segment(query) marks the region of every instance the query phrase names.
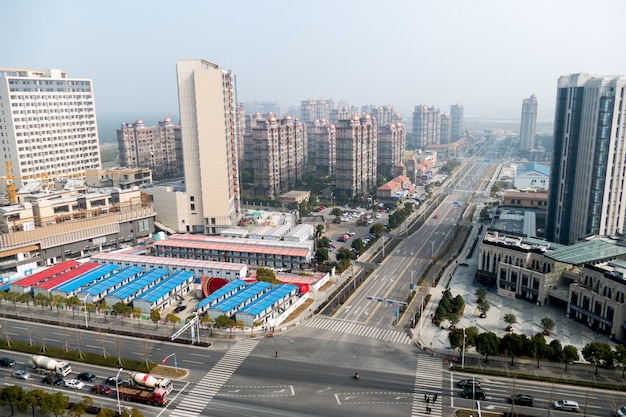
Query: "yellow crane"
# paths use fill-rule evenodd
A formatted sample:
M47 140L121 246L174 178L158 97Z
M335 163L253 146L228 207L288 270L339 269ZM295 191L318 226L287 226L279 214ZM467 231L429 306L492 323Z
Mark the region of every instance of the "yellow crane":
M14 178L11 171L11 167L12 163L6 160L5 165L5 174L6 186L8 198L10 204L15 204L17 201L17 197L16 190L14 182L13 183Z

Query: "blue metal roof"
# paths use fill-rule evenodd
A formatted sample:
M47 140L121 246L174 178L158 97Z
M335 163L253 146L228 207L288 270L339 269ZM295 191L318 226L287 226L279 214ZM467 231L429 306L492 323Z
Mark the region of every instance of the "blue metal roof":
M124 268L118 272L103 280L93 283L85 288L80 292L92 295L97 295L102 293L110 288L112 288L126 280L142 272L144 269L140 267L134 266L129 266Z
M241 290L245 288L247 284L244 280L236 279L226 284L206 297L197 304L197 308L200 308L218 299L228 293L234 290Z
M160 298L166 295L173 289L193 277L193 273L189 271L179 271L166 278L156 286L144 292L141 296L136 298L138 300L144 300L151 303L155 302Z
M121 299L125 299L153 283L160 280L164 276L168 274L167 270L160 268L153 269L148 272L137 277L125 285L107 294L107 296L113 296L118 297Z
M530 163L519 166L517 169L517 174L532 172L536 172L543 175L548 176L550 175L550 167L537 163Z
M271 287L270 283L261 281L257 281L250 284L244 289L225 299L219 302L210 308L224 312L228 312L244 303L248 300L253 299L263 293Z
M113 272L118 269L118 265L109 264L105 265L102 265L84 274L80 275L69 281L51 289L55 291L60 291L68 293L90 284L98 280L104 276Z
M290 284L281 284L276 286L269 291L260 296L260 297L237 312L238 313L245 313L256 316L274 305L274 303L294 291L298 292L298 287Z

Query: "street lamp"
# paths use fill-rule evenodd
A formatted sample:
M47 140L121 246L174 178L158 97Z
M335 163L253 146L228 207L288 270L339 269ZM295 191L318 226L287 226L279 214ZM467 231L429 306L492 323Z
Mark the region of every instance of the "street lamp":
M119 392L119 376L123 368L120 368L116 376L116 384L115 382L117 399L118 410L118 414L121 415L121 408Z
M330 192L330 205L332 208L333 200L333 192Z
M462 368L460 369L464 369L464 358L466 342L466 335L465 328L463 328L463 334L462 351Z
M435 261L434 260L434 246L435 240L430 240L431 246L431 260Z
M167 356L162 359L162 364L165 364L168 358L174 356L174 359L175 369L177 369L177 364L176 353L173 353Z

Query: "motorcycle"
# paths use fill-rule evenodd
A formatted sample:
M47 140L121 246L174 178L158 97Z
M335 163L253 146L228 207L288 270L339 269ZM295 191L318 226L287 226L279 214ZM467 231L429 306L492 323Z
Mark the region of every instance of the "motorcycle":
M358 371L356 374L355 372L354 378L355 380L359 380L359 376Z

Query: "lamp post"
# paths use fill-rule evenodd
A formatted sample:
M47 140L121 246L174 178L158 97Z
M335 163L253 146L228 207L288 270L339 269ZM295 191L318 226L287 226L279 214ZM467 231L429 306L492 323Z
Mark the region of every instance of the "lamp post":
M175 369L177 369L177 364L176 353L173 353L167 356L162 359L162 363L165 364L168 358L174 356L174 361Z
M434 261L434 246L435 240L430 240L431 246L431 260Z
M333 192L330 192L330 205L332 208L333 200Z
M116 376L116 384L115 382L117 399L118 410L118 414L121 415L121 408L119 392L119 376L123 368L120 368Z
M465 328L463 328L463 333L462 350L462 369L464 369L464 358L466 342L466 337Z
M422 333L423 321L424 305L424 297L422 294L421 298L420 309L420 323L419 334L421 337Z

